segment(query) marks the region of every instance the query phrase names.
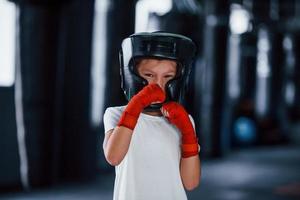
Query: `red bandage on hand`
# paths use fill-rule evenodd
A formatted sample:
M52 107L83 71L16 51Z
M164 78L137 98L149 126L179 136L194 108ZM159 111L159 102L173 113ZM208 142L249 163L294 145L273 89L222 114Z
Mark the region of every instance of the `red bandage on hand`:
M156 84L149 84L146 86L130 100L123 113L119 121L118 126L123 126L133 130L136 125L139 116L143 109L148 106L152 103L157 102L163 102L165 99L165 94L161 88Z
M162 106L161 110L165 117L173 124L179 129L182 135L182 157L185 158L193 156L198 155L199 148L198 144L198 140L195 133L193 126L191 122L188 114L183 107L179 104L175 102L168 102Z

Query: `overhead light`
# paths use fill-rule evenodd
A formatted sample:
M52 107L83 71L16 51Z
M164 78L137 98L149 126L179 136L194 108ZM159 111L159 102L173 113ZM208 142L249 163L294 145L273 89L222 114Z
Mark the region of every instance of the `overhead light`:
M229 23L230 29L233 34L241 34L246 32L250 30L251 28L251 26L250 21L251 17L248 11L240 5L236 4L232 4L231 6L231 10L229 19Z
M172 0L139 0L136 5L135 29L135 32L156 31L157 31L158 27L157 28L154 22L150 23L150 15L153 13L158 14L156 15L161 16L167 13L172 9L172 4L173 6Z

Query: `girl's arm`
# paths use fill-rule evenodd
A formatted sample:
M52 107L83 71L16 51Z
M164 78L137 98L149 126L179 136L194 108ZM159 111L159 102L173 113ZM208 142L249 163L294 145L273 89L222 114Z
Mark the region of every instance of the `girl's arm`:
M181 158L180 167L180 171L181 177L184 187L188 190L192 190L196 188L199 185L201 176L201 167L199 155L195 155L197 156L194 156L186 158Z
M107 161L107 162L113 166L119 165L125 156L128 150L132 135L132 130L122 126L117 126L116 128L109 131L105 135L103 146L104 150L104 154Z
M161 110L164 116L173 124L178 128L181 133L181 152L180 173L184 187L188 190L192 190L199 185L201 172L200 173L200 169L199 148L198 141L192 122L189 117L188 113L185 110L183 106L178 103L174 102L168 102L162 106Z

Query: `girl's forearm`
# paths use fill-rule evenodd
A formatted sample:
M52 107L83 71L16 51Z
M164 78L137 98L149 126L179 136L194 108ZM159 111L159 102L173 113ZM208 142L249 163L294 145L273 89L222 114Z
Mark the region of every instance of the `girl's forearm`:
M182 158L180 164L180 172L182 180L184 187L188 190L192 190L198 186L199 185L201 176L200 161L199 155L198 155L187 158Z
M117 126L111 133L107 133L109 134L104 148L104 151L106 159L110 164L114 166L119 165L125 156L128 150L130 143L132 135L132 130L122 126Z

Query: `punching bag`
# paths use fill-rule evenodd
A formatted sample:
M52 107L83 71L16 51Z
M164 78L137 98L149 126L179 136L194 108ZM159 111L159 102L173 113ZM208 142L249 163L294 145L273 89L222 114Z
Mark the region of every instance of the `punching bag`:
M206 0L204 4L205 23L203 28L204 32L203 39L203 60L201 69L201 73L196 73L196 79L199 83L196 87L196 91L200 96L199 107L196 108L199 114L199 121L195 122L200 124L202 137L201 137L204 154L215 157L222 156L229 147L228 141L225 135L221 135L221 126L223 115L223 105L225 73L228 31L229 31L228 23L229 9L229 1L214 1Z
M58 41L59 14L56 10L60 7L49 9L46 7L36 7L30 4L20 2L20 11L20 74L22 81L20 86L22 91L22 103L25 139L28 161L28 174L29 184L33 186L49 184L51 176L52 144L51 146L54 118L54 110L56 73Z
M53 184L63 181L89 179L94 176L96 169L96 136L91 134L89 113L90 101L90 58L93 9L93 1L86 2L82 1L64 1L52 3L48 1L20 1L17 2L20 8L20 69L17 75L20 79L20 84L18 88L21 92L20 101L21 109L17 110L18 113L23 113L22 118L23 125L20 130L24 136L24 144L26 148L26 163L25 167L28 180L28 186L37 186Z
M254 103L253 103L255 83L256 44L257 40L255 31L252 28L251 19L252 21L251 13L242 6L238 4L232 4L230 11L230 33L228 37L228 46L225 83L224 102L224 109L222 121L222 134L224 138L230 146L230 148L225 149L227 153L232 147L236 147L255 144L256 139L257 129L254 114Z
M278 30L262 25L258 27L257 53L256 74L255 107L255 114L258 121L259 131L259 142L263 144L270 144L279 143L284 140L284 134L280 126L279 119L280 121L279 112L280 96L278 95L278 91L281 91L282 85L282 74L283 68L282 61L283 61L282 57L283 53L282 46L282 34Z

